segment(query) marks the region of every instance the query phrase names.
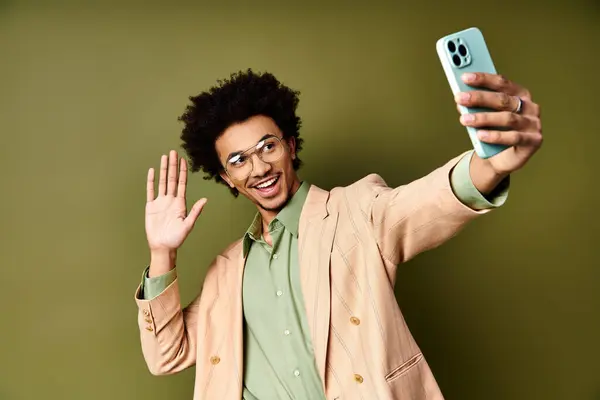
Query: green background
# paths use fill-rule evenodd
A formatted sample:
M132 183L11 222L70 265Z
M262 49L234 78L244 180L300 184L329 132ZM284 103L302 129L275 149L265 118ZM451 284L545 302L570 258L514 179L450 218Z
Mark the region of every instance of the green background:
M180 116L190 95L195 95L229 73L246 67L272 72L286 84L301 91L302 136L306 139L301 177L325 188L348 184L371 172L380 173L390 185L399 185L423 175L470 147L434 48L438 37L473 25L482 28L499 71L529 88L542 108L545 145L526 168L514 175L510 197L504 208L476 221L450 242L413 260L399 270L397 294L407 320L448 399L600 399L600 332L599 255L594 238L599 233L597 165L600 132L598 128L600 9L597 2L446 2L422 1L410 6L381 2L221 2L219 6L190 2L0 2L0 130L1 134L0 281L0 400L43 399L192 399L193 369L172 377L152 377L146 369L140 349L133 294L148 258L143 221L146 173L168 149L179 149ZM180 252L179 269L184 304L195 296L211 259L226 245L240 236L252 219L253 207L244 199L234 199L226 188L192 175L188 203L205 196L209 198L204 214Z

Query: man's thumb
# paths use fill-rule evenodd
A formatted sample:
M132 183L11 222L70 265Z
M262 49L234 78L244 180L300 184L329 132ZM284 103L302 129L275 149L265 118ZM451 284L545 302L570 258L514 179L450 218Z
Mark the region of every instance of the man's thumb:
M192 206L192 207L190 211L185 219L185 221L190 227L193 226L204 207L207 202L207 198L203 198L199 200Z

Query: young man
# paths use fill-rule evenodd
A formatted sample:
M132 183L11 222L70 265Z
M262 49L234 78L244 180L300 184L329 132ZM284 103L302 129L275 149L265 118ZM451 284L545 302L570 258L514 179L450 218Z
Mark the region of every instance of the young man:
M215 258L206 276L200 296L182 310L175 267L177 249L182 245L207 201L201 199L187 212L185 200L187 165L173 150L161 158L158 187L155 193L153 168L147 174L146 232L152 258L135 296L139 309L139 323L143 355L152 374L171 374L196 365L194 400L263 399L443 399L432 373L403 318L394 295L396 266L454 236L467 222L501 205L507 197L509 174L523 167L542 144L540 112L527 90L497 75L476 74L463 77L469 85L495 91L473 91L455 98L458 104L494 109L500 112L477 114L473 119L461 118L464 125L508 127L509 131L479 131L482 141L510 145L509 149L485 161L469 150L422 178L399 188L389 188L379 175L371 174L346 187L325 190L298 179L302 141L299 136L300 119L295 115L299 94L281 84L270 74L257 74L249 70L235 74L194 98L181 118L185 125L182 137L193 171L203 170L210 178L227 185L235 196L240 193L256 205L258 213L245 234Z

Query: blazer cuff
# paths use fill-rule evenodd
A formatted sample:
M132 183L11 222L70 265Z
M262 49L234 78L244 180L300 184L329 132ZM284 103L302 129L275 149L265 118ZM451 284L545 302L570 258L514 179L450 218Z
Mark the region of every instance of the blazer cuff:
M181 311L180 296L179 288L177 278L169 286L156 297L149 300L142 299L139 295L141 284L136 291L135 296L135 300L140 312L138 316L138 323L141 329L145 329L146 333L156 335Z
M475 151L469 151L459 161L452 171L450 179L453 192L460 201L467 206L475 210L483 210L497 208L503 205L506 201L508 196L510 184L510 176L504 179L496 188L493 192L486 196L480 193L473 183L470 174L470 161Z

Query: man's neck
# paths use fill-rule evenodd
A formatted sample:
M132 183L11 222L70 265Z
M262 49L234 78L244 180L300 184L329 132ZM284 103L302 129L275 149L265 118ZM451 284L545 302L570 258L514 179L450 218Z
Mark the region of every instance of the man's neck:
M300 187L300 181L296 180L293 184L291 189L287 200L279 209L273 210L266 210L261 208L257 206L258 211L261 215L262 223L262 232L268 232L268 226L279 213L283 209L298 190Z

